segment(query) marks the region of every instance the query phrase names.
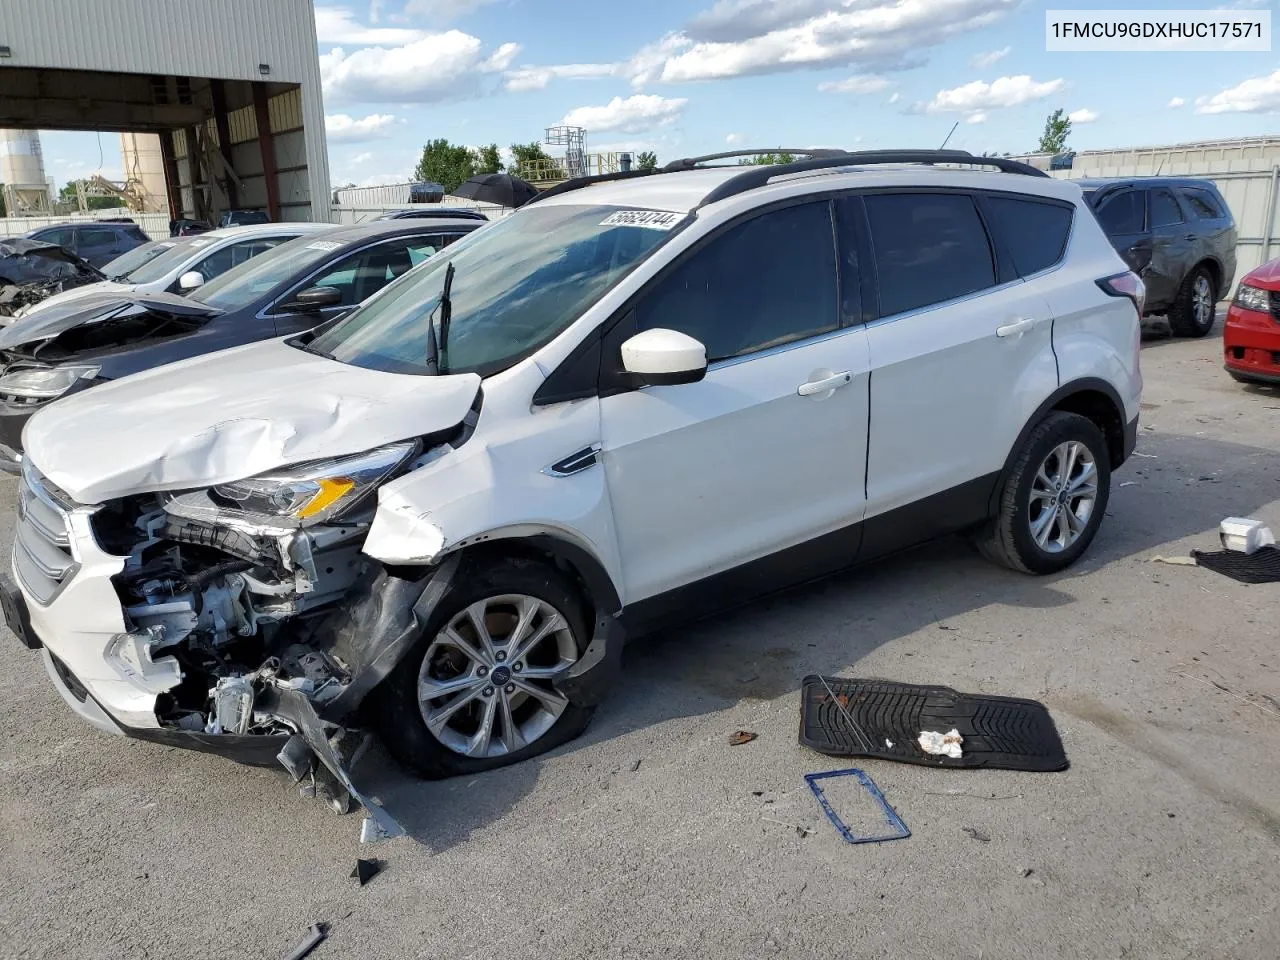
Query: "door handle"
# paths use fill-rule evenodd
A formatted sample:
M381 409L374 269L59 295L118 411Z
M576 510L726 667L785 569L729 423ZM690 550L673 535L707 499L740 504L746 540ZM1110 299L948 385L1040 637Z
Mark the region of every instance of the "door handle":
M996 331L996 335L1001 338L1005 338L1018 336L1033 329L1037 324L1037 320L1032 318L1024 318L1009 324L997 327Z
M851 372L846 371L815 381L810 381L800 384L797 389L798 396L809 396L826 393L852 382Z

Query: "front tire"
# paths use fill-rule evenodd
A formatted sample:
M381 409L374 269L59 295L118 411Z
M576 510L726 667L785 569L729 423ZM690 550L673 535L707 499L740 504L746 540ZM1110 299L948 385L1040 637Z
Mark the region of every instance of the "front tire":
M373 700L374 719L390 752L428 780L471 774L522 761L550 750L583 733L595 709L573 703L553 687L549 677L579 659L590 641L589 620L578 592L562 574L542 562L521 558L501 558L462 570L425 622L422 637L391 673Z
M998 513L979 534L976 545L988 560L1021 572L1040 575L1058 572L1071 565L1085 552L1099 528L1108 503L1111 476L1108 450L1104 435L1092 421L1075 414L1055 410L1036 426L1022 446L999 494Z
M1179 337L1204 337L1212 329L1215 318L1217 295L1213 279L1207 268L1201 266L1193 270L1184 280L1169 311L1168 318L1172 332Z

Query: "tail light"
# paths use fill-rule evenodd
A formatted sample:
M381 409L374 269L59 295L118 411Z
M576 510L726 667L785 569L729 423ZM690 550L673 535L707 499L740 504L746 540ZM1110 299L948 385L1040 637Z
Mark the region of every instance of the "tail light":
M1145 285L1139 277L1132 272L1125 272L1096 280L1096 283L1103 292L1111 296L1128 298L1134 304L1140 318L1143 313L1145 302Z

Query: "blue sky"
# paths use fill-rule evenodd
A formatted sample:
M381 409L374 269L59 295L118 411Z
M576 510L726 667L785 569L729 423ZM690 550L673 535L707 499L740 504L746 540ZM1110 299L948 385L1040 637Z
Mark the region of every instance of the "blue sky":
M407 179L426 140L438 137L472 145L540 140L545 127L566 121L587 127L590 150L653 149L662 160L747 146L937 147L958 120L950 145L974 151L1023 152L1034 148L1047 113L1060 106L1076 117L1069 145L1076 149L1145 145L1280 133L1280 49L1269 53L1047 53L1044 38L1045 9L1115 9L1092 0L564 0L317 0L316 12L333 184L395 182ZM50 173L59 181L93 171L99 160L98 138L91 134L47 133L43 140ZM1124 0L1128 9L1274 9L1275 0L1201 2ZM119 176L118 137L102 135L102 168Z

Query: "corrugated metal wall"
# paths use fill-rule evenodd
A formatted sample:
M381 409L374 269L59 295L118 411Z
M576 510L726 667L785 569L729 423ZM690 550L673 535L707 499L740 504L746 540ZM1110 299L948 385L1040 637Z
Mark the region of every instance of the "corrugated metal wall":
M258 64L270 64L270 80L302 83L310 79L317 68L312 0L46 0L6 0L2 3L3 41L12 50L7 65L127 72L145 72L261 81Z
M1083 152L1075 153L1070 171L1051 171L1055 178L1166 176L1196 177L1212 181L1224 196L1236 221L1238 232L1236 281L1260 264L1280 254L1280 214L1277 181L1280 177L1280 137L1265 137ZM1050 155L1031 154L1016 157L1048 171ZM1233 291L1221 291L1225 298Z

